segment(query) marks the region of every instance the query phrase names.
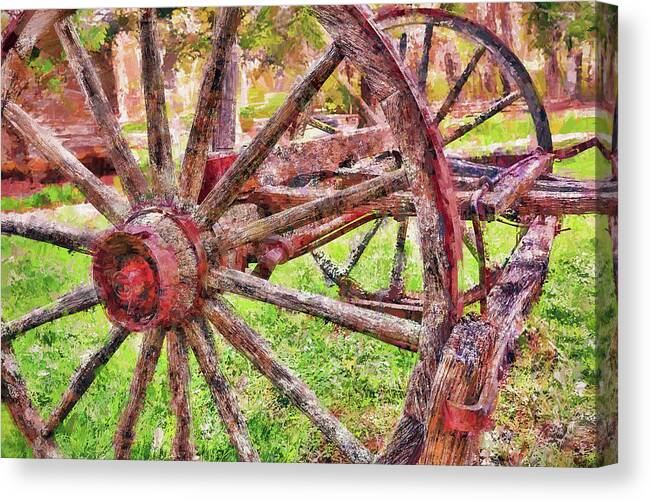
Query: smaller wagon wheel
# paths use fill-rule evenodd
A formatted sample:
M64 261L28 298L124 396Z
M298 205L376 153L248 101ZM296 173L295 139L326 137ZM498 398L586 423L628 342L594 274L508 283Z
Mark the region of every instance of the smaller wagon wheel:
M233 392L221 371L209 323L298 407L350 462L371 462L375 458L291 370L278 360L266 342L229 307L220 294L227 291L319 317L407 349L419 350L425 361L439 351L457 312L456 266L459 251L460 233L456 202L437 130L429 126L431 118L411 79L405 74L390 40L373 23L369 9L356 6L325 6L314 9L318 18L335 41L290 93L281 107L201 203L196 203L204 170L214 114L221 93L224 62L230 51L241 16L239 8L222 8L215 17L212 45L180 174L175 176L157 36L155 8L140 10L140 39L152 185L148 186L122 134L90 60L74 28L63 12L39 11L32 16L40 33L54 23L57 33L122 182L126 198L94 177L48 130L40 125L15 102L15 95L2 96L2 117L9 124L60 170L115 227L103 233L73 230L59 224L2 214L2 232L34 239L93 255L93 286L83 285L54 301L2 326L2 374L3 398L11 415L37 457L57 457L56 430L91 385L98 371L113 355L131 332L144 333L128 399L114 437L115 458L130 458L136 426L164 341L169 348L171 401L177 419L173 450L174 459L191 459L195 455L190 432L188 350L193 351L233 446L242 461L260 460ZM425 290L423 325L320 296L276 286L217 264L223 252L248 242L255 242L348 210L410 186L421 232ZM407 161L405 167L331 195L282 211L242 227L221 227L218 222L234 202L241 188L345 56L368 76ZM12 341L34 327L95 306L102 303L113 325L107 342L79 367L51 415L44 421L33 406L11 347ZM24 62L38 36L29 33L9 48L3 67L3 82Z
M441 103L433 103L434 123L440 128L446 155L451 168L456 177L457 189L472 190L482 189L482 178L494 184L504 172L518 162L536 158L537 152L552 153L552 138L547 115L529 74L517 56L490 30L468 19L440 9L402 6L385 6L376 11L374 19L386 33L391 34L404 63L410 65L420 90L426 98L427 78L431 78L430 55L433 40L438 32L473 45L472 53L467 64ZM345 263L340 267L319 250L312 253L329 284L338 284L341 296L356 305L419 321L422 313L422 302L418 295L405 291L403 273L405 269L405 245L408 233L409 217L400 217L397 227L393 263L388 288L376 291L366 290L363 285L351 279L351 273L380 227L381 219L376 220L353 246ZM510 138L509 143L492 145L492 150L475 155L462 154L455 150L456 141L461 139L492 118L508 110L523 101L532 125L530 135ZM486 109L482 111L473 110L472 114L458 121L460 125L445 126L445 122L458 105L464 89L473 76L484 68L489 71L498 69L502 78L503 94L490 103L483 103ZM479 265L479 283L466 291L461 300L465 306L478 301L485 310L484 299L499 270L490 267L487 255L488 249L483 237L485 223L479 221L480 217L469 217L472 221L472 228L465 228L463 239L470 252ZM409 51L408 31L421 27L416 36L423 32L422 46ZM503 214L518 221L501 221L520 226L519 238L525 233L527 220L508 214ZM551 170L551 156L534 166L538 173Z

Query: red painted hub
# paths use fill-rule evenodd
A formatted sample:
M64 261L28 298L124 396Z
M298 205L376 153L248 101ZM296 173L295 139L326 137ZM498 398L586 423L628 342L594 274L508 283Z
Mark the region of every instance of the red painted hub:
M107 232L95 245L92 269L95 284L98 295L105 305L107 314L112 321L132 331L140 331L179 322L197 306L207 270L205 253L200 243L198 230L189 218L160 208L154 208L134 214L122 227Z

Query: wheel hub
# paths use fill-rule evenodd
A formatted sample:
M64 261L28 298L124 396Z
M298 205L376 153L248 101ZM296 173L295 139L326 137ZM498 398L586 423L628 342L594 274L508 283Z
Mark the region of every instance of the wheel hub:
M92 270L97 294L105 305L107 314L112 321L132 331L140 331L180 322L196 309L200 300L207 269L206 255L199 237L199 230L189 216L173 209L154 207L135 212L123 225L104 234L94 246Z

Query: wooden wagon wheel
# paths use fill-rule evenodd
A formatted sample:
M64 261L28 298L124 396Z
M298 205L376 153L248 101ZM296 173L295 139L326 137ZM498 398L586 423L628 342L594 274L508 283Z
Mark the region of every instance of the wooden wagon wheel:
M485 180L492 186L502 174L499 169L510 168L520 160L525 163L515 170L529 170L530 182L522 184L509 198L512 202L515 195L524 193L539 174L551 170L551 156L534 156L537 150L543 153L551 153L553 148L549 121L541 100L525 67L513 52L490 30L468 19L440 9L402 6L384 6L375 13L374 20L385 32L392 34L402 60L417 61L417 67L410 68L417 77L419 89L425 98L430 64L430 51L435 28L452 33L474 45L470 59L442 102L435 105L434 124L439 126L446 155L455 178L457 189L486 191L490 186L482 185ZM344 265L338 266L319 250L313 253L328 282L339 286L340 295L353 304L419 321L422 313L422 305L419 296L405 292L403 275L405 268L405 247L409 219L402 216L398 221L392 270L388 287L378 291L369 291L349 277L351 273L379 228L381 220L377 220L353 247ZM511 138L522 143L516 150L508 151L508 145L491 145L494 150L468 158L467 153L463 158L454 150L455 142L505 110L523 100L533 126L531 137ZM498 69L503 78L504 94L485 106L487 110L473 113L460 121L461 125L444 127L444 122L458 103L464 89L474 73L478 72L481 64ZM463 239L480 267L480 283L466 292L461 301L466 305L480 300L483 311L486 307L485 298L498 271L489 269L483 235L480 214L474 214L472 229L464 232ZM422 48L415 48L416 54L409 53L405 28L425 27ZM524 223L519 236L523 235L527 227Z
M190 438L187 349L192 348L232 442L241 460L256 461L259 457L249 438L245 420L218 363L209 322L265 376L298 407L351 462L372 462L373 456L294 373L278 361L265 341L228 307L219 292L230 291L317 316L405 348L419 349L424 360L431 360L439 352L457 314L456 264L459 256L460 230L454 192L436 128L411 78L405 74L390 40L376 27L367 8L337 6L316 8L316 15L335 41L290 93L286 101L200 205L196 205L212 128L211 119L220 96L223 64L233 42L241 14L238 8L224 8L214 20L213 43L178 183L174 176L154 9L141 10L140 36L152 186L148 186L121 132L89 58L65 12L37 11L30 21L40 34L55 22L55 28L124 187L126 198L100 182L44 128L20 107L11 93L3 96L2 117L83 192L89 202L115 226L102 234L73 230L58 224L2 215L2 232L34 239L93 255L93 286L82 286L60 297L53 305L37 309L2 326L2 396L13 418L38 458L59 456L53 433L92 384L97 373L133 330L144 332L129 397L114 437L115 458L129 458L136 425L164 341L168 342L170 385L177 424L172 456L189 460L195 453ZM421 231L425 290L423 329L413 322L362 309L321 296L282 288L215 265L221 252L243 243L260 241L267 237L352 208L366 201L404 189L411 185ZM392 128L406 162L405 168L254 222L245 227L220 229L218 220L232 204L242 185L263 161L275 143L345 56L366 74ZM79 367L50 417L42 419L32 404L11 348L12 341L28 330L61 317L93 307L102 302L113 325L108 342ZM14 78L38 37L31 34L12 44L3 65L3 80Z

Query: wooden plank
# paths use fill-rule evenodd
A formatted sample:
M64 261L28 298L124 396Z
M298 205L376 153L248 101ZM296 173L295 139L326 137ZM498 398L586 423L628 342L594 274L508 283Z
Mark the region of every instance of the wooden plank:
M582 181L546 176L535 181L532 190L522 195L510 208L521 215L603 214L615 214L617 210L617 183L612 181ZM240 200L244 203L252 203L271 212L278 212L333 196L342 190L311 188L263 187L248 194ZM416 216L416 211L411 193L398 191L386 196L367 201L356 206L355 213L375 212L376 217L391 216L398 218ZM470 205L473 191L456 191L457 208L462 219L469 220L471 215ZM230 232L229 228L223 227L221 231ZM478 187L473 184L473 190Z
M216 244L224 251L248 243L258 242L273 234L278 234L301 227L312 222L318 221L333 215L342 213L366 202L405 188L407 183L406 177L403 170L398 170L375 178L347 189L337 191L331 195L283 211L253 222L239 229L234 228L226 234L220 235Z
M431 400L432 412L421 462L435 464L467 464L477 460L482 431L492 426L491 416L496 404L498 389L498 376L508 350L523 330L527 316L540 294L547 272L552 243L557 231L557 217L547 217L532 224L487 297L488 310L485 320L465 322L456 325L446 349L432 386Z
M166 332L158 328L144 333L130 388L128 402L120 418L113 442L115 453L115 459L129 459L133 443L135 439L135 429L144 404L147 386L152 381Z
M48 9L29 12L23 25L19 27L16 39L11 41L11 46L5 56L5 48L3 44L1 98L2 108L8 102L17 100L27 83L30 74L27 67L33 48L49 31L55 22L71 14L74 10L58 9Z
M457 100L463 88L486 50L485 46L479 46L474 52L470 60L453 86L448 93L443 103L437 113L435 119L438 124L447 116ZM429 23L428 27L433 25Z
M522 95L519 91L515 91L493 102L487 111L475 117L469 122L461 126L446 134L443 139L445 146L460 138L505 109L514 102L522 97Z
M185 335L176 328L171 328L166 331L168 364L168 374L171 397L171 406L176 418L176 429L174 438L172 442L172 457L176 460L189 461L195 459L195 449L192 439L192 418L190 404L190 372Z
M110 331L108 341L98 350L85 360L75 372L68 387L67 387L58 403L48 418L43 431L44 436L51 434L66 418L94 381L99 371L110 359L120 347L129 334L127 330L119 326L114 326Z
M504 172L497 183L487 192L479 198L478 207L479 214L484 214L490 218L503 213L532 188L537 178L544 173L550 172L553 162L553 155L541 152L536 152L529 157L519 162Z

